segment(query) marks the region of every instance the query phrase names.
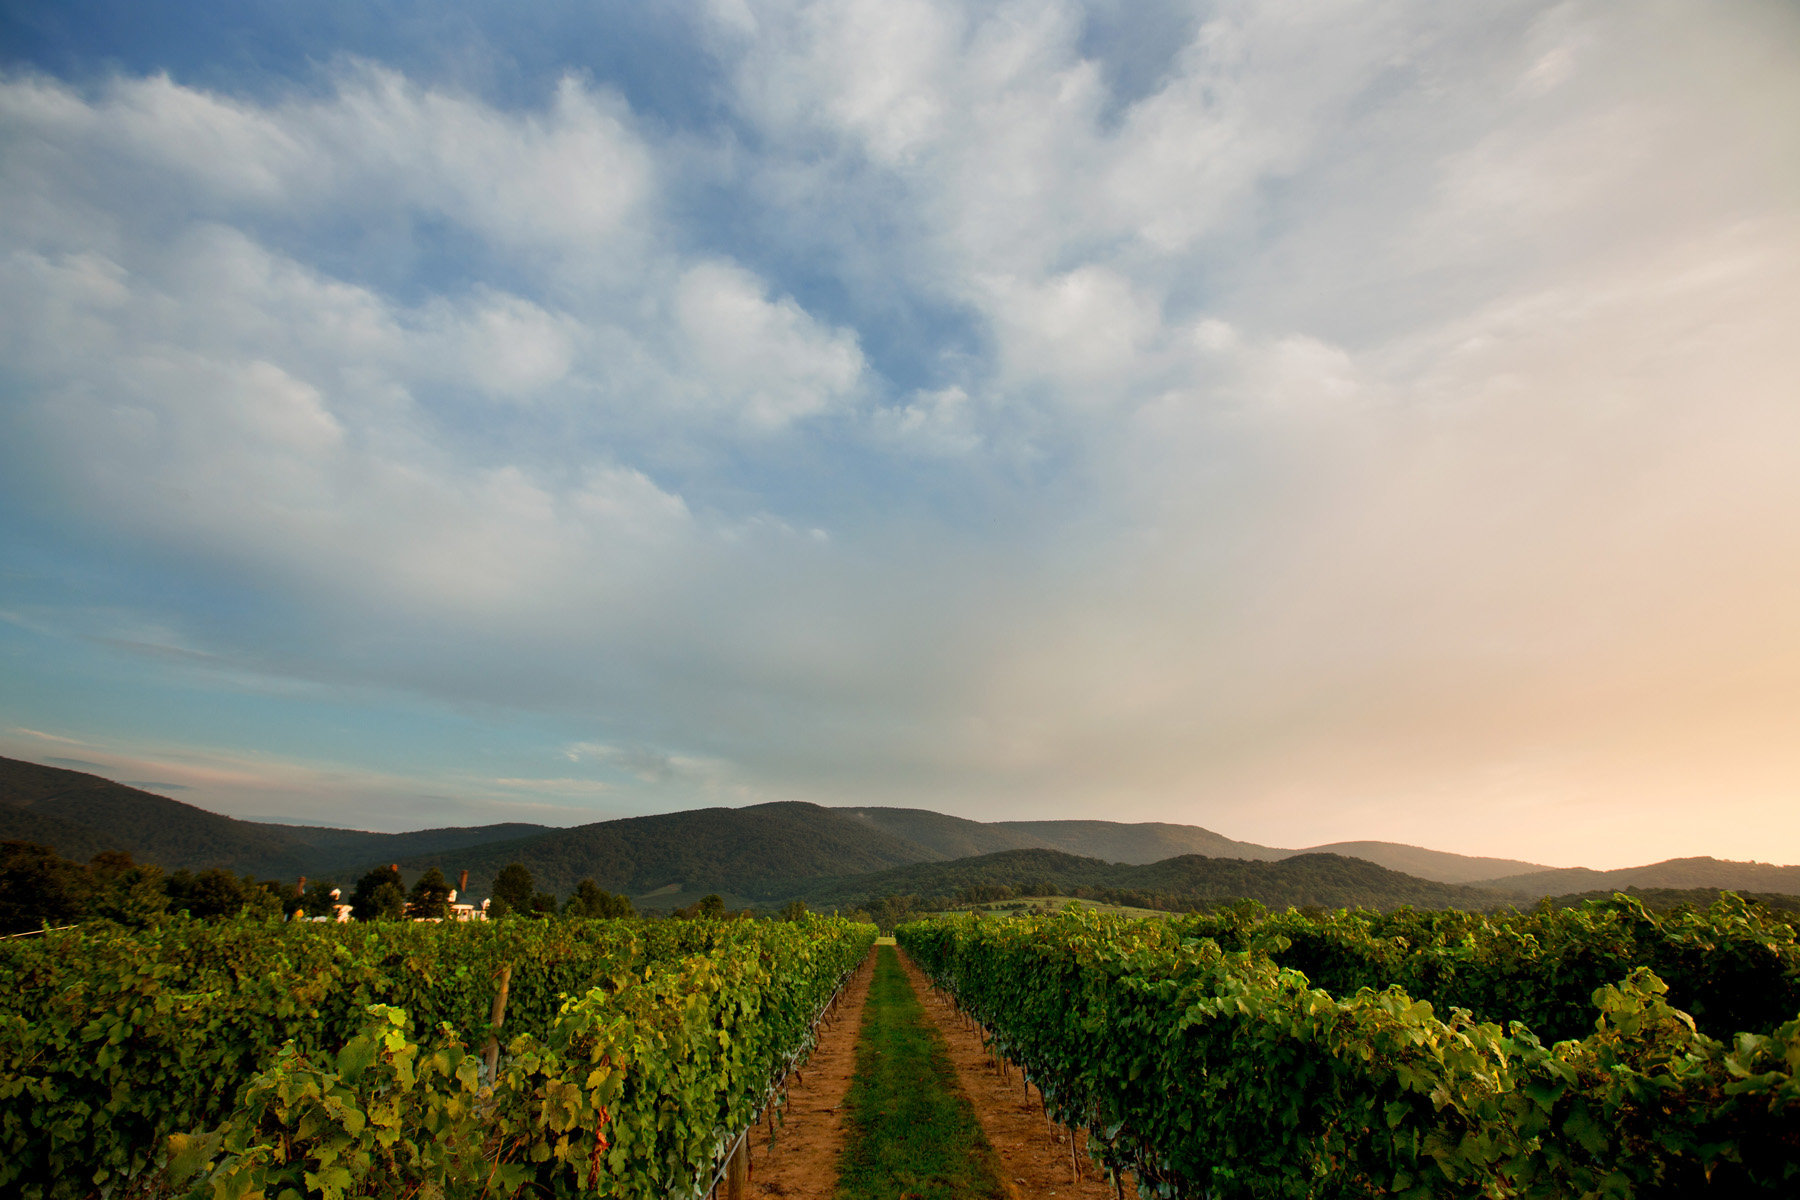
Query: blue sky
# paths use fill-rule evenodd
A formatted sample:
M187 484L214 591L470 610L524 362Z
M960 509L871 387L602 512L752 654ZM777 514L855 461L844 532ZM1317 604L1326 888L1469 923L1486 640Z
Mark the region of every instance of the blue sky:
M679 4L22 4L0 18L0 752L80 764L230 813L389 829L516 819L557 823L769 799L922 806L983 819L1084 816L1189 822L1274 845L1373 837L1546 862L1612 866L1686 853L1800 862L1800 145L1800 17L1781 4L882 2Z

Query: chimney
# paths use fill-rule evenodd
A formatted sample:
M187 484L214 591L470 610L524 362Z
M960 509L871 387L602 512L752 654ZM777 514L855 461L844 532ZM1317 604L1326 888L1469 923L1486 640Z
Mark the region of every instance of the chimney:
M468 869L462 869L459 874L457 889L459 893L466 892L467 886L467 881L469 873Z
M306 882L306 877L303 875L299 877L295 890L295 896L299 897L304 895Z

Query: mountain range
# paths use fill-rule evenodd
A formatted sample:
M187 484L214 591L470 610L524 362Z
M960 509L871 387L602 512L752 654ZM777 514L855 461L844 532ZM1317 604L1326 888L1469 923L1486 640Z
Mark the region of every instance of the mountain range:
M386 833L240 820L84 772L0 757L0 839L48 843L67 857L83 860L102 850L121 850L170 870L214 868L288 881L301 875L348 884L370 866L397 863L409 879L435 865L450 878L467 869L471 895L483 895L497 870L514 861L526 865L540 889L566 896L582 878L653 903L710 890L762 902L801 897L820 904L882 894L949 895L948 882L1012 884L1033 880L1114 892L1216 898L1248 896L1286 903L1489 907L1544 896L1620 888L1720 888L1800 895L1800 867L1684 858L1622 870L1555 869L1524 861L1466 856L1389 842L1344 842L1293 850L1237 841L1195 825L1080 820L981 822L920 809L779 802L611 820L565 829L518 823Z

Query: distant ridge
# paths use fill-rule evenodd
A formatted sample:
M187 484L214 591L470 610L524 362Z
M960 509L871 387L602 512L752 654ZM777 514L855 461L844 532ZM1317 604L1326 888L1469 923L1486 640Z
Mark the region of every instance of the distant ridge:
M756 895L787 881L857 873L948 856L837 810L802 802L774 802L737 809L713 808L600 822L451 853L419 855L399 860L403 870L470 870L470 891L480 893L502 867L515 860L528 867L540 888L565 895L587 877L606 889L638 895L675 885L698 885L717 890Z
M1476 884L1494 877L1546 870L1543 865L1517 860L1467 856L1396 843L1375 841L1342 842L1294 850L1238 841L1199 826L1157 822L1126 823L1094 820L1011 821L982 823L917 809L891 808L846 808L840 809L887 831L936 849L952 858L1012 849L1049 848L1110 862L1142 865L1189 853L1218 858L1270 861L1321 853L1357 858L1438 883Z
M831 810L923 847L944 858L952 859L1023 848L1055 848L1053 843L1014 832L1002 824L979 822L920 809L884 807L839 807Z
M277 830L242 821L83 772L0 758L0 836L17 840L47 841L64 855L86 858L101 849L121 849L169 869L219 867L232 871L287 877L304 872L303 859L294 853L297 847Z
M913 866L944 866L1013 853L1062 854L1110 882L1100 886L1211 896L1229 879L1252 896L1363 896L1354 902L1477 905L1479 893L1498 903L1625 888L1684 890L1727 888L1742 892L1800 895L1800 867L1689 858L1613 871L1551 869L1512 860L1464 856L1388 842L1344 842L1297 851L1240 842L1195 825L1070 820L985 823L919 809L782 802L603 821L565 830L515 823L394 834L239 820L80 771L0 758L0 839L37 841L79 861L113 848L168 869L218 868L286 881L301 874L347 884L368 867L397 861L409 879L433 865L449 876L470 869L470 893L479 898L498 869L515 860L530 868L540 889L566 896L583 877L630 895L696 898L708 891L749 899L821 894L821 887L885 887L873 877ZM891 875L892 886L921 887L950 874Z
M1543 865L1508 859L1466 856L1389 842L1354 841L1315 846L1295 853L1329 853L1372 861L1394 870L1437 881L1495 887L1495 877L1520 873L1549 871Z
M1668 860L1643 866L1604 871L1576 868L1538 871L1486 880L1482 886L1533 896L1623 889L1627 887L1680 889L1705 888L1800 894L1800 866L1718 860L1708 856Z
M1198 826L1154 822L1122 823L1093 820L999 821L995 826L1069 852L1119 863L1146 864L1181 855L1196 854L1209 857L1254 860L1274 860L1297 853L1234 840Z
M1020 889L1028 896L1072 895L1081 889L1113 902L1180 906L1210 905L1249 897L1273 909L1293 906L1393 908L1408 904L1420 907L1488 910L1508 901L1504 893L1419 879L1366 861L1329 854L1300 854L1273 861L1182 855L1149 864L1121 864L1044 849L1020 849L946 862L916 864L861 876L813 882L797 893L815 907L851 908L882 896L915 896L928 908L950 902L972 887L1001 885Z
M83 772L0 757L0 839L29 841L51 846L64 856L83 862L102 850L122 850L169 870L215 868L286 880L303 874L318 878L336 876L345 883L354 870L424 852L478 844L545 830L544 826L512 824L394 834L240 820Z

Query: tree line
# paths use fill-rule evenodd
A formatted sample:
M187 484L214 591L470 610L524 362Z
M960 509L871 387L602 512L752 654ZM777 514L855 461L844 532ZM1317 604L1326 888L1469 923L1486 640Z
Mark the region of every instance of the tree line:
M84 864L61 857L51 846L25 841L0 841L0 934L17 934L93 920L108 920L140 928L180 912L196 918L238 917L276 919L298 913L305 918L333 918L339 904L349 903L355 921L449 918L451 887L438 868L430 868L408 889L394 866L375 868L360 877L347 897L332 879L286 883L217 869L165 872L156 865L135 862L128 852L102 851ZM590 879L581 880L565 902L536 888L529 869L515 862L496 874L487 911L488 918L628 917L636 914L628 897L606 891Z

